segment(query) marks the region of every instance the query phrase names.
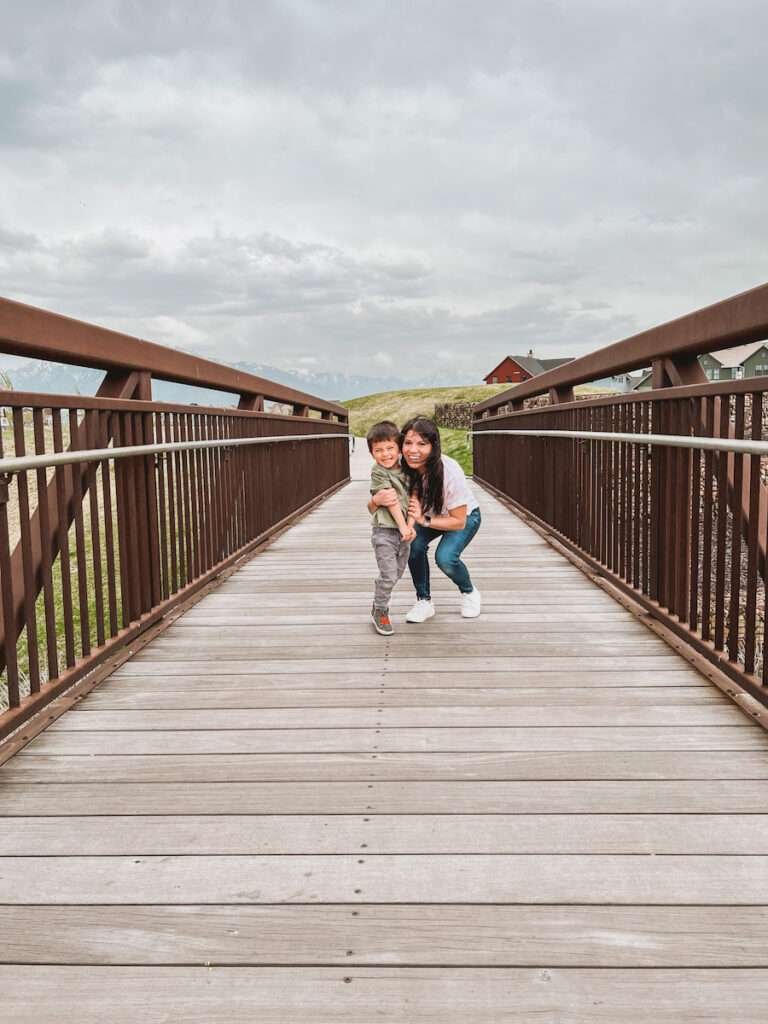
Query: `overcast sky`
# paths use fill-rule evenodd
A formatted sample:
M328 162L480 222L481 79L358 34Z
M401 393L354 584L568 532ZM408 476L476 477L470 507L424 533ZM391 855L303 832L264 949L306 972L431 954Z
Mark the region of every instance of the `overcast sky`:
M305 0L180 2L0 0L0 294L226 361L249 360L275 365L420 380L437 375L463 382L481 378L505 353L533 350L541 356L578 354L768 280L766 87L768 4L743 0L447 0Z

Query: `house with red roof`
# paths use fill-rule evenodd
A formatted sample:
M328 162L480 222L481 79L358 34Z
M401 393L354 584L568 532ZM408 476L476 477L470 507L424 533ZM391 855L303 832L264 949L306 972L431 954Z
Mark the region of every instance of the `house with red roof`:
M529 350L526 356L508 355L492 370L484 378L485 384L507 383L514 384L523 382L546 371L574 360L573 357L549 359L541 359L534 356L533 351Z

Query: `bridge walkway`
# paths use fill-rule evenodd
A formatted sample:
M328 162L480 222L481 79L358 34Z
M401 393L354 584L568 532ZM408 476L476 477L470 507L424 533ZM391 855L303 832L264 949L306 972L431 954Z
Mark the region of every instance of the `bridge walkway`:
M484 524L467 557L486 604L480 620L462 620L451 585L435 574L436 618L420 627L402 622L413 595L407 579L395 591L393 639L375 636L367 621L374 566L364 505L367 458L358 452L355 479L228 579L0 769L0 980L4 1010L16 1024L122 1022L414 1022L496 1024L501 1021L763 1021L768 990L768 736L687 663L494 499L481 495Z

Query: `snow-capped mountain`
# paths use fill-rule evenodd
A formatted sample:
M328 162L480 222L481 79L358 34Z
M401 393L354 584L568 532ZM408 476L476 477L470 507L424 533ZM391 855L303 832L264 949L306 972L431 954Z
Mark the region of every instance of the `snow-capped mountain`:
M352 398L386 391L457 384L455 380L432 379L415 382L396 377L382 378L344 375L340 373L291 372L267 365L244 362L231 364L235 368L328 400L341 401ZM103 371L44 361L31 361L20 366L9 367L8 374L15 390L64 395L94 395L104 375ZM226 400L222 403L222 393L163 381L153 381L153 397L159 401L207 404L229 404Z

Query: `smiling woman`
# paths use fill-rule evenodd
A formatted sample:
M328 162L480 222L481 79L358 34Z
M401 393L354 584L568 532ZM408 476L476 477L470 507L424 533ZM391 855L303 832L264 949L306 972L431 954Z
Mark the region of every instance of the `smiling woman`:
M439 431L433 421L423 417L414 417L405 424L400 435L404 472L409 485L410 497L408 512L414 518L416 535L411 545L409 567L416 592L417 601L405 617L408 622L421 623L436 615L431 597L428 549L432 541L439 538L435 558L438 567L457 587L462 595L461 613L464 618L478 617L481 610L481 595L473 585L467 567L461 559L461 554L477 533L481 522L480 509L461 467L454 459L442 454ZM372 505L392 507L397 501L395 490L389 489L373 494Z

